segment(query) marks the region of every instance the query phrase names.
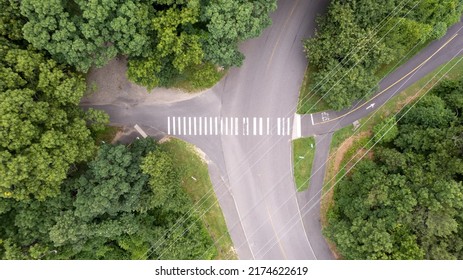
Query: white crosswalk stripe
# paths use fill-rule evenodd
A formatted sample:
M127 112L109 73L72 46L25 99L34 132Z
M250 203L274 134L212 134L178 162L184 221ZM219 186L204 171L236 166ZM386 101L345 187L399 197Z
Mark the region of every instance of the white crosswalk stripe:
M196 136L197 131L196 122L196 117L194 117L194 135Z
M176 128L175 121L175 117L172 118L173 128L173 135L176 135Z
M287 135L290 135L290 126L291 128L290 123L290 118L287 118Z
M256 119L254 116L253 121L253 135L256 135L257 131Z
M189 135L191 135L191 129L192 125L191 124L191 116L190 118L189 116L188 121Z
M230 135L234 135L234 118L230 118Z
M186 117L183 117L183 134L186 135Z
M224 122L223 118L220 118L220 135L224 135L224 125L223 120Z
M271 134L270 125L270 118L267 118L267 135L271 135L270 132Z
M285 134L285 119L283 118L281 118L281 130L280 135L284 136Z
M221 136L269 136L275 134L281 136L289 136L291 133L291 118L250 117L217 117L173 116L167 118L167 132L169 135L190 136L210 136L214 135Z

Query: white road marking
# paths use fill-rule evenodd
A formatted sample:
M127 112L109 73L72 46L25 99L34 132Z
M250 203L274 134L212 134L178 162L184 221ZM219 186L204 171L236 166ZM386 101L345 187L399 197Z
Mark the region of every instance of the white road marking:
M287 135L290 135L290 126L291 128L290 122L290 118L287 118Z
M138 126L138 124L135 124L134 128L138 131L143 138L147 138L147 134L143 131L141 127Z
M254 116L253 121L253 135L256 135L257 131L256 119Z
M301 137L301 115L297 114L295 114L293 122L293 132L292 139L297 139Z
M270 118L267 118L267 135L270 135Z
M272 135L276 134L281 136L293 134L293 138L301 135L301 116L296 114L295 115L294 119L288 118L275 118L277 122L276 133L272 125L274 119L269 117L242 117L242 132L240 128L240 118L236 117L167 117L167 135L206 135L225 135L229 136L248 135L260 136L267 135ZM327 112L322 117L327 117Z
M327 112L323 112L321 113L322 117L322 121L325 122L330 120L329 112L328 114Z
M194 134L196 137L197 132L196 117L194 117Z
M246 135L249 135L249 118L246 118L246 133L247 131Z
M188 134L186 132L186 117L183 117L183 131L184 135Z
M199 126L199 135L202 135L202 123L201 119L203 118L199 117L198 116Z
M220 121L220 135L224 135L224 128L223 119L221 116Z
M230 121L230 135L234 135L234 118L231 118Z
M285 123L284 118L281 118L281 122L282 126L281 135L285 135Z
M176 124L175 117L172 118L173 128L173 135L176 135Z
M314 123L313 114L310 114L311 118L312 125L314 125Z
M213 135L213 123L212 119L214 118L210 117L209 122L209 126L210 124L209 128L210 134L208 135Z

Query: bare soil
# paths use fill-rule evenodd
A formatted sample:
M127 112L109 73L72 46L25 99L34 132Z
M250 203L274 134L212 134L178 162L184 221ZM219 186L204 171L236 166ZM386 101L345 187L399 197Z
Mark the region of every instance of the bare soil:
M87 75L87 92L82 101L83 104L103 105L108 104L128 104L132 105L143 104L166 104L191 99L205 92L193 93L187 93L177 89L156 88L150 91L144 87L136 85L128 80L126 75L127 67L127 58L120 56L111 61L102 68L91 68Z
M325 182L332 179L334 179L328 183L328 188L323 194L321 204L321 220L322 228L325 228L328 224L327 217L327 213L330 208L334 202L333 200L334 188L332 187L335 181L336 174L340 171L341 165L345 155L350 148L354 143L356 141L371 134L369 131L364 131L352 137L350 137L340 144L336 151L332 152L329 157L330 159L334 158L334 161L331 161L326 174ZM342 257L337 251L335 244L328 239L327 238L327 242L329 246L331 251L336 259L342 259Z

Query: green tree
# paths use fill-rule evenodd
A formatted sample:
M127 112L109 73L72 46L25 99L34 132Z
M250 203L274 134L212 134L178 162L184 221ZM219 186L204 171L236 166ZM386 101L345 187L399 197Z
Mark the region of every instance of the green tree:
M461 259L463 255L463 237L462 230L463 220L460 213L463 209L463 186L461 182L463 171L463 141L461 141L463 126L453 110L459 104L452 101L462 84L461 80L441 83L428 95L412 107L406 108L398 118L398 124L392 119L387 119L375 129L375 138L382 134L378 129L392 126L393 135L386 135L387 141L381 141L373 150L373 157L359 162L352 171L348 173L335 189L334 196L334 205L329 212L329 225L325 231L326 236L333 240L341 254L348 259Z
M240 66L244 57L238 50L237 44L241 41L254 37L259 36L262 30L271 24L269 13L276 9L276 1L272 0L254 0L250 1L238 0L218 0L216 1L211 1L204 10L204 17L208 19L207 30L208 28L208 36L204 43L205 56L207 61L226 67L235 66Z
M25 39L37 48L46 50L57 60L75 66L78 70L86 72L93 65L101 67L118 54L140 56L150 49L150 38L147 30L150 23L149 15L153 12L151 6L140 1L131 1L111 0L105 1L99 0L81 1L83 0L67 1L53 0L49 1L33 0L21 1L21 12L28 20L23 29Z
M193 206L180 183L180 171L169 155L158 147L150 138L133 142L130 147L105 144L101 146L95 159L89 162L86 169L81 169L80 175L67 180L61 186L61 195L41 201L35 200L22 201L0 198L0 220L4 226L0 230L0 256L4 259L182 259L214 258L216 252L211 239L201 221L196 215L189 212Z
M26 20L21 16L19 7L20 7L20 0L0 0L0 7L3 7L0 11L0 36L3 36L11 40L20 40L23 38L22 33L22 28Z
M82 77L38 53L31 50L24 50L0 40L0 72L5 73L7 77L0 84L0 136L3 140L0 146L0 196L14 198L20 200L34 198L42 200L48 197L58 195L61 182L65 179L70 168L75 164L89 159L93 154L94 148L93 139L84 119L84 113L78 108L78 104L85 90L85 83Z
M423 43L429 40L441 37L450 25L458 21L463 11L463 3L458 0L439 1L435 0L414 0L405 2L397 0L376 1L370 0L334 0L330 2L327 14L317 20L319 27L314 37L307 40L304 44L308 59L314 70L312 85L312 91L322 97L332 109L339 110L351 106L353 102L366 97L376 89L379 81L382 77L385 65L398 61L407 53L419 43L423 48Z

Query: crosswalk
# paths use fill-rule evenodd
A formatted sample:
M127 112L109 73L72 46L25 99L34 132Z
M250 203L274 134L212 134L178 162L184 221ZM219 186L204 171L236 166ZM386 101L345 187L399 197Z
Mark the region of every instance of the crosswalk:
M291 118L247 117L198 117L176 116L167 117L167 131L169 135L208 136L266 136L271 135L286 136L291 134Z

